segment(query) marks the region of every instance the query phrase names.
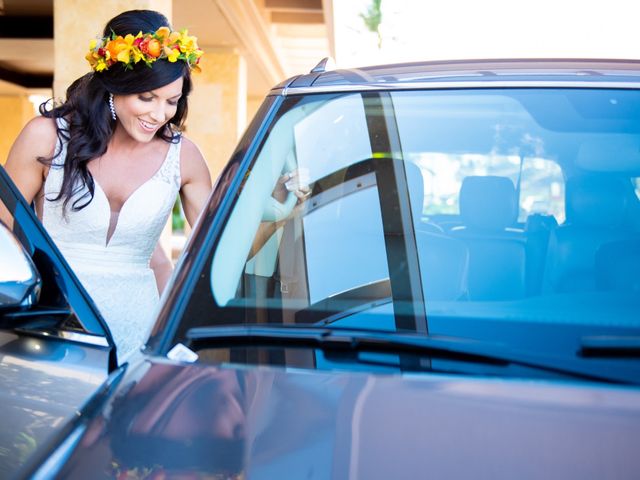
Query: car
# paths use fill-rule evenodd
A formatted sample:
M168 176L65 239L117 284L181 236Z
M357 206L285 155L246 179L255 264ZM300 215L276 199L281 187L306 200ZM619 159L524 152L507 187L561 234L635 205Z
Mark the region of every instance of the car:
M513 60L426 62L326 71L323 62L310 72L284 81L271 90L219 177L162 298L154 327L143 349L120 366L106 323L4 171L0 168L0 197L14 224L0 230L0 364L4 423L0 429L0 475L24 478L468 478L636 478L640 469L640 156L640 62L628 60Z

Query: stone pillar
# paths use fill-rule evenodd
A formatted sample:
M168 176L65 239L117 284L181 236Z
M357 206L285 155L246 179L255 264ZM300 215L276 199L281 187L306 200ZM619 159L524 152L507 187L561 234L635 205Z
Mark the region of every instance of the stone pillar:
M205 52L200 64L202 71L192 75L194 86L189 101L189 110L185 134L199 146L207 162L214 182L229 158L246 126L247 104L247 68L245 58L234 49L225 49L205 46L201 46Z
M8 95L0 95L0 133L0 164L4 164L13 143L24 126L35 114L33 105L30 101L27 93L22 94Z
M90 71L88 63L85 58L90 40L100 35L107 21L119 13L134 9L148 9L162 12L171 22L172 14L172 0L110 0L106 2L97 2L93 0L54 0L54 50L55 54L54 77L54 97L63 98L68 86L76 79Z

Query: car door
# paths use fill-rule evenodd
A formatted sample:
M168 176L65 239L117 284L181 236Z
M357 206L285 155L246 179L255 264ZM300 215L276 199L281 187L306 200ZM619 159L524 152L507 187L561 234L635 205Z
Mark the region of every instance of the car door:
M28 305L15 306L4 300L0 302L0 408L3 420L0 426L0 478L12 477L15 472L32 458L38 450L53 442L62 427L68 423L96 392L116 366L115 347L107 326L92 301L73 273L33 212L2 167L0 165L0 218L4 220L0 227L5 242L0 245L6 251L0 251L0 289L7 291L11 280L13 259L23 253L30 257L41 280L39 295ZM11 236L20 242L10 251L5 247L11 243Z

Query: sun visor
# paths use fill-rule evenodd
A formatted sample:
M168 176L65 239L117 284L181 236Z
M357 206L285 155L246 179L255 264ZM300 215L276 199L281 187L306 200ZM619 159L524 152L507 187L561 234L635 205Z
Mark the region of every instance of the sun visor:
M636 135L622 135L603 135L587 140L581 144L576 161L576 165L581 168L589 171L600 172L629 172L640 171L640 137Z

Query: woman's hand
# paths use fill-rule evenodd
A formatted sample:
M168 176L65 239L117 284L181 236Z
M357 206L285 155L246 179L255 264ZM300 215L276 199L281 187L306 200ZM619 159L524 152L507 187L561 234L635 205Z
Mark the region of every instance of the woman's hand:
M264 211L262 220L265 222L277 222L283 220L291 214L295 207L299 205L309 197L311 193L311 189L308 184L308 174L306 170L302 169L297 169L290 172L283 174L277 181L271 196L268 201Z
M309 186L309 175L308 170L299 168L282 176L287 178L284 182L284 186L287 191L291 192L300 200L305 200L311 193L311 189Z

